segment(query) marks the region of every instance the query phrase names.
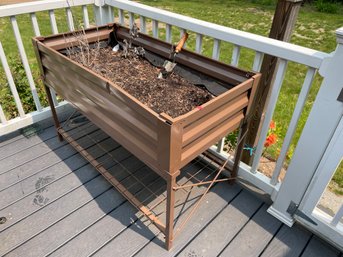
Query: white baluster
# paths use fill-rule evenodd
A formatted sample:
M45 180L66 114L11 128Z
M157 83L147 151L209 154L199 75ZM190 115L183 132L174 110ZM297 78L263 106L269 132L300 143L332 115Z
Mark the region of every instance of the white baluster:
M213 49L212 54L212 58L216 60L219 60L220 54L220 47L221 41L217 39L214 39Z
M152 20L152 29L153 37L158 38L158 30L159 32L158 25L158 21L156 20Z
M35 36L39 36L41 35L38 23L36 16L36 14L35 13L31 13L30 15L32 24L33 26Z
M336 214L335 215L332 221L331 220L331 225L336 227L342 218L343 216L343 203L340 208Z
M216 60L219 60L220 54L220 47L221 41L217 39L214 39L213 49L212 54L212 58ZM219 153L223 151L225 143L225 137L218 142L217 147L217 152L219 152Z
M253 66L252 70L258 72L260 71L262 63L263 57L263 53L259 52L256 52L255 55Z
M4 113L1 104L0 106L0 121L2 124L6 124L7 122L7 120Z
M69 30L70 31L74 31L75 29L74 24L73 17L72 13L71 8L66 8L66 12L67 22Z
M240 46L238 45L234 45L233 52L231 60L231 65L235 66L239 66L238 65L240 54Z
M114 21L114 16L113 7L109 5L106 6L107 10L105 11L107 11L106 16L106 20L107 18L106 22L109 23L113 23Z
M182 28L180 28L180 38L184 37L183 36L186 32L186 30ZM183 46L184 50L185 49L187 45L186 41Z
M10 18L14 34L17 44L19 52L28 81L35 104L37 110L41 112L42 109L34 82L29 64L24 47L15 16L11 16Z
M283 142L282 148L275 167L271 181L271 184L276 185L286 156L298 123L300 117L303 109L305 105L309 91L313 82L314 77L316 73L316 69L310 67L307 73L296 104L286 135Z
M0 43L0 59L5 72L6 77L16 105L20 116L21 118L25 117L25 113L18 93L12 76L3 48L1 42Z
M55 10L49 10L49 14L51 29L53 34L58 34L58 30L55 16L54 11Z
M84 28L89 28L89 19L88 10L86 5L84 5L82 6L83 18Z
M262 127L255 153L251 169L251 172L256 173L262 154L264 146L265 139L266 139L270 124L275 108L276 104L280 91L284 78L285 73L287 66L287 61L282 59L280 60L276 75L275 80L272 86L272 89L270 97Z
M202 34L198 34L197 32L196 37L196 46L195 51L200 54L202 53L202 46L203 36Z
M124 17L124 11L121 9L118 10L119 19L119 23L122 25L124 25L125 22Z
M171 43L172 43L172 26L170 24L166 24L166 42Z
M129 26L131 29L134 23L135 23L134 14L135 13L129 12Z
M58 34L58 30L55 16L54 11L55 10L49 10L49 14L51 29L53 34ZM58 100L57 102L56 91L55 93L54 89L50 88L50 91L52 96L53 102L55 106L58 106Z
M144 16L140 16L140 30L142 33L146 33L146 20Z

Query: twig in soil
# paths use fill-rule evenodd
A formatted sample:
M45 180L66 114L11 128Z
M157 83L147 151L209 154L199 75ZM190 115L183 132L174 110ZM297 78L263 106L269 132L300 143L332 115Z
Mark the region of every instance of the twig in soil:
M125 58L133 57L134 58L138 57L142 57L145 55L145 51L143 47L139 46L140 47L133 47L132 44L133 40L139 37L139 33L138 35L139 29L135 22L130 29L129 34L130 35L129 40L124 39L123 42L123 49L122 56Z
M86 33L84 27L85 26L79 25L77 27L82 30L78 31L72 30L71 32L73 37L75 38L77 42L77 47L73 46L72 41L68 41L64 33L63 36L67 46L66 51L67 49L67 55L70 56L73 54L77 56L77 60L83 65L90 68L93 64L95 60L99 57L100 53L100 43L99 36L97 37L97 41L95 49L95 51L91 51L91 48L86 36ZM69 0L66 0L66 2L71 11L73 19L73 23L76 24L75 17L72 10L70 5Z

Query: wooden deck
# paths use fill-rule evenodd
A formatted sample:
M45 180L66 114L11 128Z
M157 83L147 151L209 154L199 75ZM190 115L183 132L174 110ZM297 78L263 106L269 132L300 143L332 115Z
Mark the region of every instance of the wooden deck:
M65 142L59 142L50 121L41 123L44 132L30 138L23 137L20 133L0 138L0 217L6 217L6 222L0 225L0 256L164 256L183 256L187 257L206 256L310 256L326 257L343 256L340 252L321 240L299 225L289 228L265 212L269 206L255 194L238 184L218 183L212 188L198 211L175 241L172 250L168 252L164 249L162 234L133 208L107 181L70 146ZM155 203L165 195L165 182L137 159L93 125L84 125L81 133L74 133L80 143L125 184L135 196L150 206L156 205L155 214L163 216L163 204ZM209 177L216 169L200 157L184 168L178 181L181 185ZM176 225L185 217L206 187L197 187L188 192L181 190L177 192ZM124 172L129 171L139 178L138 182ZM148 185L149 191L141 185Z

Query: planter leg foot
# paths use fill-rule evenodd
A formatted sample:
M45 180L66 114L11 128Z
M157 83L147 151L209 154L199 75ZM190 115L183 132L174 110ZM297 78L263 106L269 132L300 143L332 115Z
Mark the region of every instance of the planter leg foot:
M175 190L172 188L176 186L176 177L174 176L167 179L167 196L166 217L166 235L165 233L166 238L165 239L166 249L169 250L172 248L173 238L174 218L174 214L175 194Z
M58 130L60 127L60 123L58 119L58 118L54 104L52 97L51 92L48 86L45 85L45 89L47 96L48 100L51 110L54 121L54 123L57 133L59 140L59 141L63 141L63 137L62 136L58 131Z

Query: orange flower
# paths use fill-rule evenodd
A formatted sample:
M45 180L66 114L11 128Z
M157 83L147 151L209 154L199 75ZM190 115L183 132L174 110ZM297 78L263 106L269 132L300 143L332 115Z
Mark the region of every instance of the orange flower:
M272 120L271 120L269 129L270 128L272 130L276 129L276 125L274 121Z
M276 143L277 139L277 135L275 134L270 134L266 139L265 144L264 142L264 147L268 147Z

